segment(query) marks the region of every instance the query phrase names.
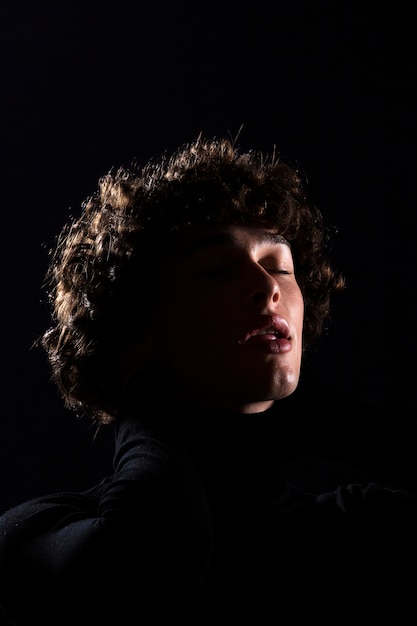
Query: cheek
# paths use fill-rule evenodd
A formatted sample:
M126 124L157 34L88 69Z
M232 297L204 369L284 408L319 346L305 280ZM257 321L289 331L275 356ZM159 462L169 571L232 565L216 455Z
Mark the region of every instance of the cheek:
M299 290L298 296L296 299L295 305L294 306L299 324L302 330L303 325L305 309L303 296L301 292L301 290Z
M188 345L195 337L204 333L207 323L206 313L207 309L204 298L195 296L191 290L186 290L183 285L180 289L169 288L165 291L163 300L160 302L157 315L155 316L151 331L154 345L156 350L164 352L165 349L172 350L180 350L184 351Z
M301 336L303 329L305 308L304 305L304 299L300 288L297 285L297 289L293 290L288 296L287 301L287 308L289 312L293 326L296 330L299 336Z
M227 306L227 293L215 292L212 290L201 287L196 289L194 285L189 285L185 282L177 284L179 288L175 288L174 284L167 290L164 301L159 308L162 314L175 324L176 328L184 327L189 328L196 326L202 328L209 323L211 319Z
M177 294L175 298L171 299L164 311L164 319L154 326L154 335L155 343L161 359L172 362L181 363L187 362L194 363L204 360L210 360L214 354L220 349L224 342L226 330L228 326L227 318L229 317L224 302L220 299L212 297L209 293L197 292L187 294ZM169 328L169 338L165 341L158 332L158 328Z

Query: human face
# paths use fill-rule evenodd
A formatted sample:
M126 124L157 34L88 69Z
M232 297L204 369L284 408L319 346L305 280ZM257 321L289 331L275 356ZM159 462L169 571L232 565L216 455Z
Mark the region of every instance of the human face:
M164 376L163 380L158 381L161 391L169 380L183 405L191 404L248 413L264 411L276 400L290 395L298 385L302 354L302 336L304 309L303 297L295 276L293 259L289 244L272 229L231 225L201 229L191 229L182 235L167 265L163 270L157 316L149 332L149 344Z

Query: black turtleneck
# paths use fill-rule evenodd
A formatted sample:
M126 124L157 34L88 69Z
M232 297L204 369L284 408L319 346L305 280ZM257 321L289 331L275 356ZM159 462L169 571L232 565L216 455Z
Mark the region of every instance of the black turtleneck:
M315 434L312 422L296 435L301 422L295 413L290 427L285 401L262 414L243 415L196 410L164 410L163 418L126 412L117 425L113 474L85 493L55 493L21 504L0 516L0 603L17 626L40 622L45 626L111 619L118 623L162 624L167 619L179 619L183 625L209 626L220 620L230 622L297 624L318 620L320 624L396 623L390 619L413 612L415 576L407 565L416 563L417 507L415 497L391 485L382 488L375 481L380 469L368 481L369 467L363 469L355 450L341 443L336 450Z

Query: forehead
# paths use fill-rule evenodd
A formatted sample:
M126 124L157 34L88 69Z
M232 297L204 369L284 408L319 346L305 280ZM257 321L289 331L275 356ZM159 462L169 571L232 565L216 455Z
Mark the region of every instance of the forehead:
M290 247L288 241L274 229L246 226L231 225L227 226L219 226L204 228L191 228L184 231L177 237L173 248L179 257L183 257L198 251L207 250L218 247L231 248L253 249L260 247L272 247L284 245Z

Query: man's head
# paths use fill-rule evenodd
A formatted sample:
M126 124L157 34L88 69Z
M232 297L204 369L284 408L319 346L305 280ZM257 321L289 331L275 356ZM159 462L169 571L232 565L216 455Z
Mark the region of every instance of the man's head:
M139 396L150 391L140 387L141 376L153 370L158 394L176 392L183 401L245 411L263 410L272 401L291 394L297 386L302 353L319 335L329 311L330 293L342 287L343 281L335 275L326 256L326 234L319 211L310 203L298 172L276 157L268 158L257 152L240 152L230 141L222 139L206 140L201 138L141 168L137 164L111 172L100 180L98 192L84 202L81 215L64 228L52 257L49 275L49 295L53 310L53 326L42 339L51 364L54 377L68 405L86 411L100 421L109 421L117 414L126 385L135 382Z

